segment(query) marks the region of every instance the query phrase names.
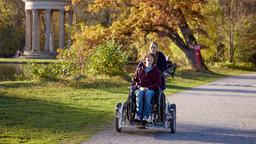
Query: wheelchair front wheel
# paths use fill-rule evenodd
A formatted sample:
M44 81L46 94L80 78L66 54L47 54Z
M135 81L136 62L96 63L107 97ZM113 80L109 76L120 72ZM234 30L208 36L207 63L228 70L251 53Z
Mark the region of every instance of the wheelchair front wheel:
M176 105L175 104L171 104L170 108L171 114L170 125L169 125L171 132L171 133L175 133L176 131Z
M115 121L115 127L117 132L121 132L121 127L120 127L122 119L122 114L121 110L122 104L121 103L117 103L116 106Z
M158 112L160 121L164 121L165 115L165 106L166 108L165 104L166 104L165 100L166 102L165 95L166 94L162 93L159 95L158 104Z

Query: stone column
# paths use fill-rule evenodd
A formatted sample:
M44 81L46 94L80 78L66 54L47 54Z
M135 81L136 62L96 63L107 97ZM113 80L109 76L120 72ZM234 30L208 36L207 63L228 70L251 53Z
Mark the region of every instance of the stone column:
M65 35L65 26L64 26L65 12L64 14L65 10L64 9L60 9L60 20L59 27L60 31L59 36L59 48L64 49Z
M41 23L37 23L39 22L39 17L37 9L33 9L32 11L33 17L32 34L32 52L38 52L40 49L40 45L38 39L40 40L40 36L39 25Z
M38 11L38 19L37 32L37 49L40 53L40 35L41 37L40 32L41 21L40 16L40 10L36 10Z
M46 9L45 16L46 17L45 20L46 29L45 40L45 51L48 52L50 51L50 44L51 30L51 9Z
M53 37L51 32L50 37L50 53L55 53L54 46L54 42Z
M68 24L69 28L68 35L68 42L67 47L70 48L71 46L71 29L73 22L73 11L69 11L68 14Z
M31 32L32 28L32 14L30 10L26 10L26 34L25 49L25 53L27 53L31 52L32 48L32 30Z
M50 30L50 53L55 53L54 44L54 39L53 35L54 27L52 26ZM51 26L52 24L52 23L53 19L52 21L54 12L53 10L51 13Z

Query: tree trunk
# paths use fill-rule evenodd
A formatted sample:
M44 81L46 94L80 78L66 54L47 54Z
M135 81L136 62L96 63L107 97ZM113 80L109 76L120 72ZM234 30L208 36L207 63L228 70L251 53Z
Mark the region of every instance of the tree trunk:
M178 40L180 39L175 39L177 40L173 41L184 53L186 57L190 63L193 68L197 70L208 70L207 66L205 65L204 60L203 61L200 51L199 53L198 61L197 59L196 50L188 47L189 46L187 46L181 43L184 43L180 41L183 39ZM172 37L168 37L172 40L174 39Z
M195 47L197 44L196 40L189 26L186 21L185 17L182 17L182 19L179 24L179 27L182 34L182 38L178 33L177 30L175 30L171 27L167 25L163 24L157 25L153 25L153 30L152 27L150 27L143 30L147 33L145 34L147 34L151 32L157 33L161 35L165 35L166 36L176 44L184 53L186 57L190 63L193 68L197 70L208 70L208 69L203 60L200 51L195 50ZM177 14L179 17L180 18L183 14L181 10L179 10L178 9Z
M232 63L234 60L234 33L233 35L234 31L233 33L233 27L231 23L230 28L229 40L230 48L230 52L229 50L230 57L229 61Z
M196 38L194 37L193 33L189 27L185 18L181 10L178 10L179 13L182 17L181 21L179 25L179 27L183 36L185 40L186 41L182 40L185 45L186 46L181 48L179 45L178 45L182 50L185 54L187 58L193 67L194 68L198 70L206 70L208 69L204 62L204 61L201 56L201 52L199 50L198 52L198 56L197 56L195 47L197 44Z
M160 31L156 29L150 32L160 33L165 35L179 47L184 53L186 57L190 63L193 68L197 70L208 70L207 66L205 64L203 59L202 59L200 51L198 51L198 58L197 56L196 49L194 47L190 48L189 45L184 42L184 41L177 32L172 30L170 27L166 26L161 26L164 28L169 32L166 32ZM194 37L192 33L189 37L195 38Z
M78 25L77 27L78 23L78 4L75 3L74 6L74 23L75 31L78 31Z

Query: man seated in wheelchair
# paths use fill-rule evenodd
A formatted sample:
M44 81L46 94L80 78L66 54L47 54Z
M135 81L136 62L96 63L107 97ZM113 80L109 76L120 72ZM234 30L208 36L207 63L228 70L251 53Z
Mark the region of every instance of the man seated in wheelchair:
M151 54L146 55L143 66L137 69L135 75L133 79L133 84L136 88L135 92L136 98L136 114L134 120L136 122L143 122L147 123L148 121L150 110L151 101L156 92L159 90L161 82L160 71L155 65L155 63L156 59L154 53L149 53Z

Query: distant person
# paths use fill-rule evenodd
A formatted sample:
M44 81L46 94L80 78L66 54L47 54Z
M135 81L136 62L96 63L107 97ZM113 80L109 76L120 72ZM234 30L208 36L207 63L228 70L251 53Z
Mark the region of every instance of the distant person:
M21 56L22 55L22 51L18 50L17 50L15 55L14 58L17 58Z
M156 58L156 65L159 70L160 70L161 74L161 87L160 85L161 90L165 90L166 87L165 82L165 77L168 75L167 70L168 70L166 58L164 54L160 51L159 52L158 44L159 43L157 43L153 41L153 43L152 41L149 48L150 52L154 54ZM142 66L144 65L142 64L144 63L140 62L137 67L138 68Z

